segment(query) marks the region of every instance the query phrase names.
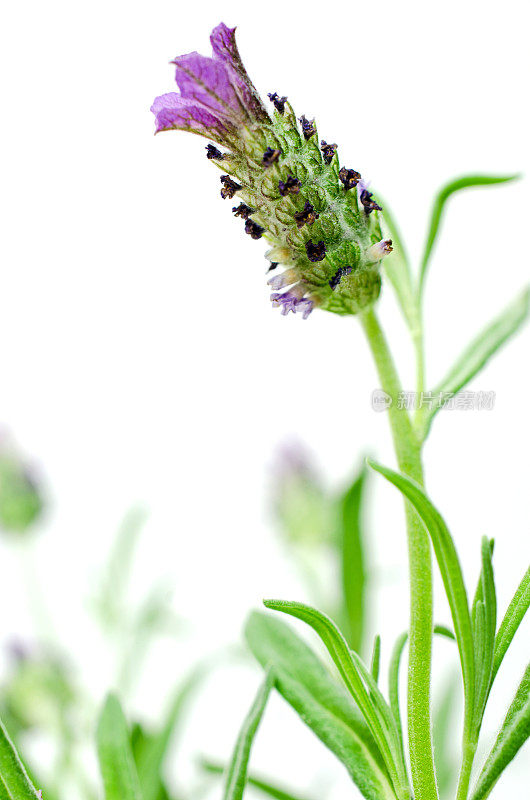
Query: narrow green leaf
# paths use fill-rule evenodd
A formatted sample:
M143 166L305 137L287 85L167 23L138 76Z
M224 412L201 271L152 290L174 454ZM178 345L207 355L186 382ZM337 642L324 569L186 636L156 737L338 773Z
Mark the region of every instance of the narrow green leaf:
M418 484L407 477L369 460L372 467L397 487L414 506L422 520L430 536L442 577L450 607L460 656L468 716L472 713L474 706L474 692L475 672L472 628L467 596L460 565L452 538L442 517Z
M497 606L492 561L493 542L483 537L481 550L482 556L482 566L472 611L472 617L475 645L475 728L479 730L491 686L496 628Z
M131 749L129 730L120 704L116 696L111 694L107 698L100 716L97 731L97 740L99 761L105 790L105 800L143 800L141 789Z
M451 181L443 186L436 196L433 205L429 227L420 268L419 285L419 293L421 297L427 270L430 258L437 236L447 200L455 193L472 187L493 185L508 182L517 179L518 175L495 176L478 174L463 176Z
M374 640L373 650L372 654L371 667L370 671L376 683L379 679L380 665L381 643L381 639L379 635L377 635Z
M400 708L399 695L399 676L400 664L403 651L408 639L408 633L404 632L397 640L392 651L389 667L389 696L390 706L393 714L401 745L403 748L403 731Z
M205 677L208 668L206 663L195 667L188 677L179 686L170 704L165 721L160 730L156 735L149 737L139 751L136 758L137 769L144 800L157 800L163 778L162 774L165 759L173 737L191 697Z
M409 781L406 770L404 753L400 736L391 710L378 686L374 677L356 653L352 652L352 658L360 673L369 691L369 695L374 705L390 747L396 768L397 779L396 790L400 797L404 795L406 797L410 795Z
M393 243L393 252L384 259L383 268L396 294L397 300L409 328L414 333L418 327L418 318L417 299L415 295L410 264L398 226L386 202L377 194L383 207L383 218Z
M390 707L393 715L398 732L401 748L403 748L403 738L402 725L399 696L399 677L401 660L404 649L408 639L408 632L403 632L396 641L391 655L388 678ZM434 625L434 633L450 639L455 640L454 634L448 627L441 625Z
M38 800L41 796L41 792L35 789L29 778L27 773L8 734L0 720L0 797L4 793L5 800Z
M530 307L530 289L525 289L502 313L489 323L464 351L451 369L438 385L432 391L432 395L436 398L450 397L455 394L468 384L472 379L487 363L490 359L509 338L516 333L528 318ZM435 416L444 403L433 402L430 409L426 403L419 409L415 423L422 439L426 437Z
M346 625L347 640L351 648L357 652L362 654L363 638L365 623L365 598L366 576L364 547L362 525L362 508L365 494L366 474L367 469L363 468L340 500L340 526L341 548L342 585L344 611L342 616Z
M223 800L242 800L247 782L247 771L252 745L264 712L270 692L274 685L274 676L273 671L269 669L252 705L244 721L235 745L231 760L226 773L225 787L223 795Z
M395 800L395 794L379 750L366 724L343 688L334 681L324 665L308 646L289 626L269 615L255 612L249 616L245 630L246 639L252 652L264 668L271 666L274 670L277 689L300 717L343 764L366 800Z
M522 579L507 610L500 626L496 637L492 678L492 683L496 675L506 653L521 622L530 606L530 566Z
M507 713L500 732L490 754L487 758L472 795L472 800L482 800L488 796L503 771L513 759L526 741L530 736L530 664L529 664Z
M264 605L268 608L286 613L308 624L322 639L342 678L364 717L380 749L398 797L403 790L401 765L396 762L393 738L388 732L373 699L366 688L355 654L350 651L343 636L331 619L324 614L311 607L301 603L278 600L265 600Z
M300 795L296 795L291 792L279 787L268 780L250 774L247 778L247 784L253 787L266 796L274 799L272 800L307 800ZM224 775L226 768L222 764L204 759L201 762L202 769L211 774L216 775Z

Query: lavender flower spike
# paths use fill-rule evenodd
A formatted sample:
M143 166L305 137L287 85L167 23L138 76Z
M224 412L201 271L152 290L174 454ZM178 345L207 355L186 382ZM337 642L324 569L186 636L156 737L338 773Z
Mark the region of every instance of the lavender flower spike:
M151 109L156 118L156 132L173 129L185 130L209 137L223 143L229 143L241 127L257 122L270 122L269 117L254 87L243 66L235 40L235 28L231 29L222 23L213 30L210 38L214 56L210 58L194 52L176 58L173 62L176 67L175 79L180 91L166 94L156 98Z
M174 61L178 91L157 97L152 107L156 120L156 130L184 130L206 137L219 146L208 144L206 153L209 163L221 169L221 198L235 200L230 205L244 232L254 240L265 239L270 245L266 256L279 268L268 281L272 290L271 303L285 314L292 312L306 318L316 307L338 314L357 314L373 304L379 296L381 286L380 261L391 249L390 240L385 240L378 214L380 207L357 172L340 166L336 144L329 145L318 137L316 123L303 115L298 119L286 97L270 92L270 117L244 68L235 40L235 30L221 23L211 33L212 57L207 57L195 52L177 57Z

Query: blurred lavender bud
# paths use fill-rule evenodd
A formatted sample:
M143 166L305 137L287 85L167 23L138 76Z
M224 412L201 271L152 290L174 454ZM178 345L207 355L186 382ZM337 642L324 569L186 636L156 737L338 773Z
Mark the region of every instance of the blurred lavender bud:
M16 640L9 643L7 647L10 662L7 676L0 688L0 712L3 719L13 734L29 730L54 731L64 729L64 719L75 702L77 694L75 690L70 670L62 656L38 645L20 640Z
M289 542L310 545L329 544L333 539L335 528L334 510L333 505L318 476L311 458L306 449L299 442L290 442L283 445L277 455L273 473L273 504L274 512L284 536Z
M42 491L38 481L31 468L24 461L4 434L0 438L0 529L13 534L26 534L41 514L43 507Z
M286 97L274 92L268 94L271 104L267 110L245 70L236 44L235 31L222 23L211 32L212 58L194 52L174 59L178 91L156 97L151 109L156 119L156 131L183 130L206 137L224 148L223 152L213 145L208 145L206 157L226 174L221 176L221 197L240 200L233 212L245 220L243 230L254 239L265 238L272 246L267 255L270 260L286 267L287 275L282 279L280 271L272 288L295 287L271 294L272 305L281 309L283 314L300 313L304 319L317 307L339 314L356 314L376 302L381 288L380 266L381 258L373 248L383 239L378 213L381 209L356 170L340 166L336 144L319 140L315 120L296 116Z

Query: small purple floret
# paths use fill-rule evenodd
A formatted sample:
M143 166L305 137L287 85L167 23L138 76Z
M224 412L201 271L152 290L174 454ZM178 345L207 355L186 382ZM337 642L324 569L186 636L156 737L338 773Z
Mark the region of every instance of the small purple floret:
M306 319L314 308L314 304L312 300L301 297L294 292L288 291L289 292L280 293L276 292L270 295L273 306L281 306L281 311L282 315L287 315L291 311L294 313L302 313L303 319Z

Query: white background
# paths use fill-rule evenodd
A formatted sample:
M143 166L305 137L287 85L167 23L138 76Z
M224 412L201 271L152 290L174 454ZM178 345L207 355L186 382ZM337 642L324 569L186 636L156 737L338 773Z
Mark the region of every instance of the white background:
M342 162L369 177L396 213L415 264L419 257L433 192L447 179L466 172L530 173L528 98L528 7L525 2L367 3L132 2L86 2L11 3L2 23L2 255L0 305L0 419L45 475L51 506L38 543L38 561L55 624L99 699L113 678L110 659L98 646L86 608L94 576L124 511L139 500L151 510L137 577L138 593L161 575L175 582L175 606L189 624L187 637L154 651L130 708L155 718L177 678L196 657L237 639L246 613L265 596L302 597L303 591L274 534L266 507L274 448L294 434L314 450L331 485L345 479L363 452L393 464L386 418L370 409L370 393L378 385L357 321L315 312L307 322L270 310L265 282L264 245L244 236L219 194L218 174L205 159L203 139L175 133L153 137L152 97L173 89L172 57L196 49L209 54L208 34L221 19L238 27L239 45L249 72L263 96L272 90L288 95L297 112L316 117L322 137L339 143ZM528 329L475 380L472 388L497 392L494 412L441 412L426 451L427 486L453 529L469 584L476 579L481 535L496 537L495 564L502 612L529 558L528 447ZM428 378L437 380L474 333L516 294L528 277L529 177L514 185L465 193L451 201L427 285ZM333 798L353 796L341 768L279 701L272 704L254 751L255 767L307 792L326 776L335 779ZM406 554L400 502L392 488L373 478L370 549L380 580L373 630L381 631L385 655L406 620ZM185 783L193 776L193 752L226 757L258 681L258 671L239 666L218 672L196 710L174 769ZM1 545L2 636L32 633L12 547ZM529 651L526 623L504 665L485 723L492 737ZM405 387L412 382L412 359L388 286L380 308L397 351ZM492 798L524 798L530 772L528 752L523 751ZM440 595L437 620L449 617Z

